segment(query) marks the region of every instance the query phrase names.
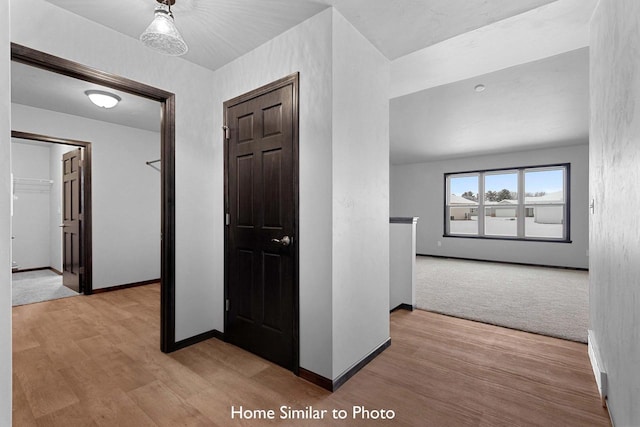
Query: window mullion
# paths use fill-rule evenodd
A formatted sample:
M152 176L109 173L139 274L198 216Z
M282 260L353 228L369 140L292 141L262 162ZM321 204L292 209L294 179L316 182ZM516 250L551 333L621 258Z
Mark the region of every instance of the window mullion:
M449 197L450 191L450 181L451 177L450 175L446 177L445 183L445 187L444 202L445 202L444 209L445 216L444 227L444 235L449 235L450 233L450 195Z
M524 169L518 169L518 195L517 218L517 234L518 238L524 238L525 236L525 196Z
M568 165L563 168L563 216L562 233L563 239L567 240L569 237L567 225L570 221L569 214L570 216L569 201L570 187L569 189L570 181L568 175L569 174Z
M484 196L485 192L484 177L484 173L480 171L478 179L478 236L485 236L485 219Z

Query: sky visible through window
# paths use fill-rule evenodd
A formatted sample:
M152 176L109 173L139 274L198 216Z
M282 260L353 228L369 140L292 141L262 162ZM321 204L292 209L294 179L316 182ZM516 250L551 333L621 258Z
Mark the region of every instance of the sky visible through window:
M530 193L541 192L551 193L561 191L563 190L563 170L559 169L558 170L536 171L525 171L525 191Z
M551 193L563 190L563 169L556 170L535 171L526 171L525 176L525 191L533 193L540 192ZM450 180L450 193L460 196L465 192L470 191L477 195L478 189L478 176L473 176L453 177ZM486 175L492 189L501 189L505 188L514 191L518 190L514 186L514 174Z
M468 176L466 177L459 177L451 178L450 183L450 189L451 193L460 196L467 191L470 191L477 195L478 189L478 176Z
M516 193L518 190L518 173L509 172L511 173L491 174L485 174L485 191L494 191L498 192L503 189L506 189L512 192Z

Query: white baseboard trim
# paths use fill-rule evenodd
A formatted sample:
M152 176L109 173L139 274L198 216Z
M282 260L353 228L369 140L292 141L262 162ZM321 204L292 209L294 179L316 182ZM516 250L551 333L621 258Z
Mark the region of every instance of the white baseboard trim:
M607 374L604 368L600 354L599 348L593 331L588 329L588 354L594 374L603 407L606 407L607 390L608 386L607 381Z

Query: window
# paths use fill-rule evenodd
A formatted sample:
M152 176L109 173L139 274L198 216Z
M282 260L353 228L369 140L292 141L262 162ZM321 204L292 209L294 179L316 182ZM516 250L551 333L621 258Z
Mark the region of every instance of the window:
M450 232L453 234L464 234L478 235L477 219L478 221L478 204L477 200L478 188L478 181L479 175L475 175L463 176L459 175L451 177L450 182L451 193L448 205L448 213L450 220Z
M518 237L517 221L518 199L518 171L507 171L505 172L486 172L483 174L484 178L484 235L489 236L501 236Z
M445 236L555 241L569 242L569 215L568 188L570 164L490 170L445 174L446 197L445 204Z

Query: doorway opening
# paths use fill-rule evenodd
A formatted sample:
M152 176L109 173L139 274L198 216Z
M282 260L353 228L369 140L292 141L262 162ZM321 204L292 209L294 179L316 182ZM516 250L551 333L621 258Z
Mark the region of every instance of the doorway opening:
M155 101L160 104L160 150L161 198L160 209L161 237L160 252L161 264L160 269L161 281L160 292L161 296L160 323L160 347L163 352L170 352L176 350L175 333L175 95L169 92L58 57L23 46L11 43L11 56L13 61L106 87Z
M14 259L12 265L12 300L14 306L92 293L91 143L12 130L13 199L12 242Z

